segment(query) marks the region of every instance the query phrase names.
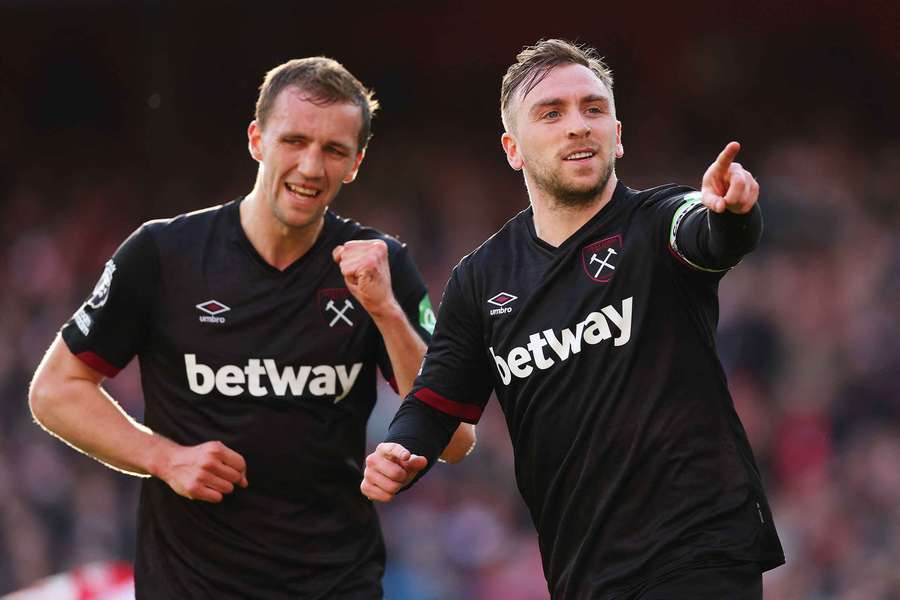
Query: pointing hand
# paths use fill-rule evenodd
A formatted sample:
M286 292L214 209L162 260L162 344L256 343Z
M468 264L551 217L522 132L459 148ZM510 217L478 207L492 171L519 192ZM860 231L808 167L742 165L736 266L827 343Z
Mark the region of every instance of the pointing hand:
M750 172L744 169L740 163L733 162L741 147L739 143L733 141L728 144L706 171L702 179L701 196L703 204L711 211L718 213L729 212L743 214L749 212L757 201L759 193L759 185Z

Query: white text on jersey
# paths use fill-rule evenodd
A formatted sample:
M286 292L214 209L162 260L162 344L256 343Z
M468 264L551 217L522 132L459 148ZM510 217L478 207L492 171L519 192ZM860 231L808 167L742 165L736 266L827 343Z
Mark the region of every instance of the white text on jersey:
M554 330L550 329L529 335L529 342L526 346L514 347L505 358L496 355L492 346L489 349L504 385L509 385L513 377L525 378L531 375L535 368L542 370L549 368L558 361L544 354L544 347L549 346L560 362L567 360L570 356L581 352L583 342L593 345L612 337L609 321L619 330L619 335L613 339L614 346L622 346L630 340L631 330L633 296L623 300L621 313L611 305L601 308L599 312L590 312L583 321L576 324L574 331L570 328L562 329L558 335Z
M286 366L282 369L278 368L274 360L250 358L245 366L225 365L216 371L211 367L198 362L195 354L185 354L185 364L188 384L192 392L202 395L210 394L214 389L224 396L238 396L247 391L253 396L260 397L271 394L277 396L301 396L307 392L314 396L334 396L335 404L343 399L351 390L362 368L362 363L353 363L348 369L347 365ZM264 377L268 379L272 391L264 385Z

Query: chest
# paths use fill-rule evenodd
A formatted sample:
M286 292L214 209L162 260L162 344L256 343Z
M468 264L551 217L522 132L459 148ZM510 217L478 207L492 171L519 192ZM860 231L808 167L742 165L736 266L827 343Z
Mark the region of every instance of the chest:
M494 359L498 351L513 365L528 363L538 369L552 361L565 360L591 346L600 345L623 346L629 342L637 316L648 306L662 248L657 248L651 239L638 228L612 227L588 233L578 242L553 253L541 248L514 255L507 265L493 271L479 286L479 310L483 325L485 349Z
M311 261L297 269L282 273L269 272L240 255L231 255L227 261L187 260L180 264L169 264L163 271L161 291L151 334L151 346L156 359L188 373L188 384L213 385L219 393L241 395L338 396L350 389L366 364L373 362L378 341L375 328L369 316L347 289L338 268L328 260Z

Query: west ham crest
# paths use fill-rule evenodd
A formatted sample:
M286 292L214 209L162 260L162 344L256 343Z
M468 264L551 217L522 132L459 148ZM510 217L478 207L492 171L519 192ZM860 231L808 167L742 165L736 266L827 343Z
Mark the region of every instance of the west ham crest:
M614 275L620 259L623 244L621 235L616 235L590 244L584 247L581 253L582 263L585 272L590 279L599 283L608 283Z
M336 329L353 327L358 318L359 310L355 301L347 288L320 289L317 294L318 298L318 305L325 324L328 328Z

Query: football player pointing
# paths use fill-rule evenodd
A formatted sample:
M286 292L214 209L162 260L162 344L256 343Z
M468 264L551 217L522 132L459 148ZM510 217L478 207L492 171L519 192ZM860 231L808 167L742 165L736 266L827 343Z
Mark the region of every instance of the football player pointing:
M476 423L492 391L496 393L510 430L518 485L538 531L545 575L553 599L616 598L756 599L762 596L761 573L784 560L752 452L733 405L713 340L718 316L717 287L722 276L756 246L762 230L758 183L735 159L741 146L729 142L703 176L700 192L674 184L641 191L628 188L616 179L615 162L624 155L621 123L616 116L611 72L594 51L559 40L546 40L523 50L506 73L501 87L502 145L511 168L522 171L531 205L457 265L449 279L422 371L390 427L387 439L368 457L361 491L372 500L387 501L427 470L459 422ZM502 297L504 311L490 308Z

